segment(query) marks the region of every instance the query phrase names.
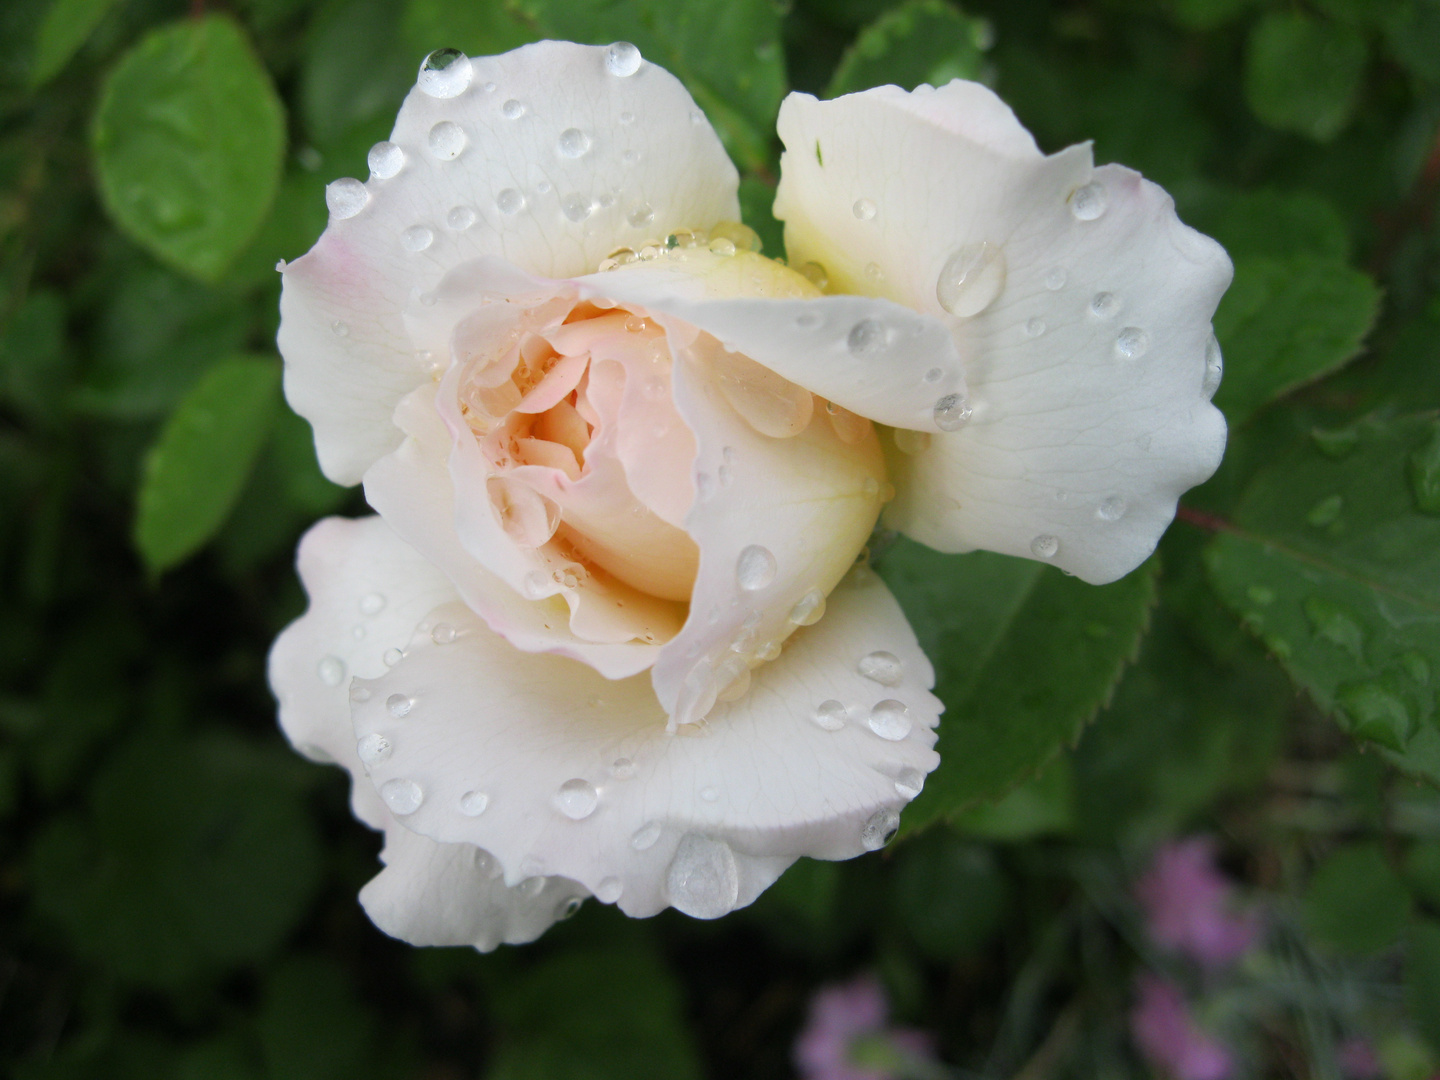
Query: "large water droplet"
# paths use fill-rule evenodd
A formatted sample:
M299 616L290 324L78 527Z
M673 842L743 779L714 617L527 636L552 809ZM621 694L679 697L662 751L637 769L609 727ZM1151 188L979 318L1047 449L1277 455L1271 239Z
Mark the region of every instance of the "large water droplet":
M581 820L591 815L597 807L599 796L594 786L584 779L574 778L563 783L557 791L553 800L556 807L561 813L572 820Z
M1032 539L1030 546L1032 552L1037 558L1049 559L1055 556L1059 548L1059 539L1051 534L1041 534Z
M369 201L369 194L364 184L358 180L351 178L341 178L326 186L326 203L331 215L337 219L348 219L359 213Z
M1122 329L1117 336L1115 347L1116 353L1123 358L1129 360L1137 359L1145 353L1148 348L1150 339L1148 333L1142 328L1130 326Z
M584 220L591 214L593 207L591 198L576 192L563 197L561 204L562 211L567 219L577 223Z
M867 198L861 198L854 203L852 209L853 215L858 219L864 221L874 220L877 210L876 205L873 201Z
M813 418L814 398L810 392L764 366L739 353L725 353L716 357L714 367L722 395L730 405L749 425L762 434L777 439L794 437L804 431Z
M895 779L894 784L897 793L908 799L912 799L919 795L923 788L925 780L925 775L921 770L911 767L907 767L900 770Z
M1092 182L1077 189L1071 198L1071 210L1076 219L1083 221L1090 221L1099 218L1105 211L1108 205L1108 193L1104 185L1098 182Z
M488 808L489 796L484 791L472 790L463 794L459 801L459 807L463 815L470 817L480 816Z
M434 240L433 232L427 227L423 225L414 225L404 230L401 235L402 244L408 251L417 253L430 247Z
M389 713L397 719L406 717L412 711L414 704L414 699L404 694L397 693L389 696L386 701L386 706Z
M1003 248L990 242L962 245L951 255L940 272L936 286L936 297L941 306L949 313L958 317L971 317L987 309L1002 292L1006 279L1006 260Z
M901 741L910 733L913 725L908 708L904 703L894 699L886 699L879 702L872 708L867 724L875 734L889 741Z
M606 69L613 75L620 77L627 77L637 73L642 61L641 51L634 45L625 41L617 41L607 48L605 54Z
M965 425L973 414L973 409L961 394L948 394L937 400L933 409L933 418L937 427L944 431L956 431Z
M524 195L514 188L504 188L496 195L496 204L501 213L511 217L525 208L526 202Z
M446 120L437 123L431 127L428 137L428 144L431 154L441 160L452 160L459 156L466 144L467 137L463 129L456 123Z
M661 824L655 820L642 825L630 838L630 846L637 851L644 851L654 846L661 836L663 829Z
M732 851L725 843L689 832L681 840L666 875L666 892L672 906L683 913L699 919L714 919L729 913L738 901L739 881L738 868Z
M862 844L867 850L872 851L882 848L895 836L899 826L899 814L895 809L886 807L878 810L869 817L862 827L861 838Z
M389 739L378 733L371 733L360 738L357 743L357 755L362 763L367 768L384 762L392 755L393 746Z
M514 888L515 892L524 899L533 899L537 897L544 891L547 881L545 877L539 874L533 874L519 882Z
M821 702L812 713L812 719L815 724L824 730L834 732L846 727L847 710L843 703L832 699Z
M379 179L390 179L398 173L405 163L405 153L397 144L387 141L381 141L372 146L366 159L372 175Z
M901 681L903 674L903 665L899 658L887 651L875 651L861 658L857 666L858 673L870 680L886 686L895 686Z
M335 687L340 685L346 677L346 666L343 660L333 655L326 655L317 663L317 675L321 682L328 686Z
M826 609L826 597L823 591L817 588L811 588L793 605L787 619L793 624L799 626L809 626L814 624L822 618Z
M455 231L463 231L471 227L477 219L477 214L473 208L463 205L458 205L449 210L446 217L446 226Z
M420 785L411 780L396 778L386 782L380 789L381 797L391 812L398 816L405 816L417 810L423 802L424 795Z
M507 99L501 107L501 113L504 118L508 120L515 120L522 116L525 112L525 105L516 99Z
M884 350L889 341L889 332L883 322L877 319L866 318L856 323L849 332L846 341L847 347L852 354L859 357L873 356Z
M1108 521L1115 521L1120 519L1124 514L1127 508L1126 500L1118 495L1113 495L1102 500L1097 509L1097 515L1102 519Z
M747 591L755 591L765 588L774 580L778 568L775 556L766 548L760 545L749 545L740 552L736 566L736 579L740 588Z
M470 86L473 76L473 66L469 58L458 50L446 48L430 52L421 64L417 81L420 90L431 97L442 99L454 98L464 92Z
M575 159L584 155L591 148L591 139L585 132L576 128L570 128L563 131L560 135L557 142L557 150L561 156L571 159Z

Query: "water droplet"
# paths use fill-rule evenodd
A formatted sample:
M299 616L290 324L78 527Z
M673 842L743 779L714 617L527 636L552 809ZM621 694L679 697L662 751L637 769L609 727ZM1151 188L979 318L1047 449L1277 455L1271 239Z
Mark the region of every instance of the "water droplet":
M508 120L515 120L522 116L525 112L525 105L516 99L508 99L503 104L501 108L501 113L504 118Z
M584 897L572 896L561 901L556 910L556 921L564 921L573 917L583 905Z
M625 41L618 41L607 47L605 55L605 64L608 71L618 77L627 77L636 73L641 65L642 57L639 49L634 45Z
M1035 537L1031 542L1030 549L1037 558L1048 559L1052 558L1057 554L1059 547L1059 539L1051 534L1043 534Z
M765 588L774 580L778 569L775 557L768 549L760 545L749 545L740 552L736 566L736 578L740 588L747 591L755 591Z
M822 320L817 313L806 311L796 316L795 324L802 329L813 329L819 326Z
M793 606L788 616L788 620L793 624L799 626L809 626L814 624L822 618L826 609L826 597L823 591L818 588L812 588L803 595Z
M398 816L405 816L417 810L423 802L424 795L420 786L414 781L396 778L386 782L380 789L381 797L391 812Z
M738 900L739 876L733 852L725 843L689 832L681 840L666 875L666 892L672 906L683 913L699 919L713 919L725 915L734 908Z
M829 284L828 274L823 264L815 261L806 261L795 269L818 289L823 291Z
M1318 596L1312 596L1305 601L1303 608L1316 636L1344 649L1358 659L1362 657L1364 632L1359 622L1351 610L1342 605Z
M1076 219L1083 221L1091 221L1100 217L1105 211L1108 205L1108 193L1104 185L1098 182L1092 182L1077 189L1071 199L1071 210Z
M866 264L864 270L865 276L878 285L886 280L886 275L878 263L872 261Z
M663 831L660 822L652 821L641 826L630 838L630 846L637 851L645 851L652 847L659 839Z
M867 724L875 734L888 741L901 741L910 733L913 725L906 704L894 699L886 699L879 702L872 708Z
M428 96L441 99L455 98L470 87L473 75L473 66L469 58L458 50L446 48L434 51L426 56L420 67L418 78L419 89Z
M403 658L403 652L398 648L392 647L383 651L382 660L388 667L393 667L399 663Z
M349 695L351 702L362 703L368 701L372 696L371 691L367 688L356 684L352 684Z
M386 701L387 710L396 718L404 718L410 713L414 705L414 700L409 696L397 693L389 696Z
M1144 354L1148 347L1150 339L1148 333L1141 328L1131 326L1122 329L1116 339L1115 350L1122 358L1131 360L1137 359Z
M962 396L957 394L949 394L938 399L933 410L934 421L937 427L948 432L957 430L965 425L973 414L972 408Z
M912 767L908 767L900 770L895 779L894 784L897 793L908 799L912 799L919 795L923 789L926 775L920 770Z
M705 118L702 112L696 111L692 111L690 114L690 119L692 126L700 126L705 123Z
M1066 270L1062 267L1057 266L1050 269L1043 280L1046 288L1051 291L1057 291L1064 287L1068 276Z
M1409 455L1407 466L1408 477L1417 508L1425 514L1440 515L1440 423L1432 423L1428 440Z
M567 219L573 222L579 222L584 220L591 214L593 207L592 202L589 197L578 193L573 193L563 198L561 204L562 211Z
M357 755L362 763L368 768L382 763L391 757L393 750L393 746L389 739L378 733L371 733L360 738L357 743Z
M401 235L402 244L409 251L418 253L430 247L434 239L432 231L424 225L414 225L404 230Z
M492 81L487 81L482 88L485 93L494 93L497 89L497 84Z
M899 825L899 814L895 809L886 807L878 810L869 817L862 828L861 838L862 844L869 851L878 850L888 844L898 831Z
M1027 336L1035 338L1043 335L1047 329L1047 325L1044 319L1037 317L1031 317L1025 324L1024 329Z
M1223 375L1223 356L1217 337L1212 333L1207 341L1205 353L1205 371L1202 382L1202 392L1208 397L1213 397L1221 382Z
M1403 752L1411 736L1414 724L1409 706L1393 689L1380 680L1369 680L1342 686L1337 691L1336 702L1340 709L1352 719L1352 733L1376 742L1398 752Z
M367 161L371 174L378 179L389 179L396 175L405 164L405 153L397 144L387 141L375 143L368 152Z
M534 874L522 880L514 887L514 891L524 899L534 899L543 891L547 883L545 877L539 874Z
M960 246L948 259L941 270L936 285L936 299L946 311L957 317L971 317L985 310L997 299L1005 286L1007 266L1003 249L998 245L987 242Z
M640 203L630 210L626 217L628 222L632 227L639 228L648 224L653 220L654 214L652 207L647 203Z
M603 879L598 883L594 893L596 899L602 903L611 904L617 902L623 891L623 884L618 877L611 876Z
M344 321L336 321L332 322L331 327L332 332L338 337L343 338L349 336L349 326Z
M626 757L616 758L611 767L611 772L613 777L620 780L632 779L639 769L634 761Z
M853 215L858 219L864 221L874 220L877 209L875 203L871 200L867 198L861 198L854 203L852 209Z
M459 156L466 144L467 137L464 131L458 124L448 120L438 122L429 130L428 143L431 154L441 160L452 160Z
M523 194L514 188L508 188L500 190L496 197L496 204L501 213L511 217L525 208L526 200Z
M365 616L374 616L383 611L387 603L387 599L382 593L372 592L362 597L359 602L359 609Z
M321 682L328 686L335 687L342 683L346 674L346 666L343 660L333 655L326 655L317 663L317 675Z
M622 111L619 115L619 120L621 124L627 126L633 124L635 120L635 114L630 111Z
M858 673L870 680L886 686L895 686L900 682L903 674L903 666L898 657L888 651L875 651L861 658L857 666Z
M437 645L444 645L453 642L457 635L455 628L451 625L443 622L435 625L430 634L432 641Z
M369 201L369 194L364 184L358 180L351 178L341 178L327 185L325 194L327 206L332 216L337 219L348 219L359 213Z
M831 699L822 702L816 707L811 717L814 723L824 730L832 732L840 730L846 726L847 709L842 702Z
M575 159L584 155L591 148L591 139L586 133L576 128L568 128L561 133L557 142L557 149L560 155L566 158Z
M473 790L463 794L459 801L459 808L462 814L469 817L478 817L488 808L489 798L485 791Z
M1330 525L1337 520L1343 508L1343 497L1338 494L1333 494L1318 501L1307 514L1306 519L1310 525L1318 528Z
M550 578L540 571L531 571L525 575L523 582L525 593L531 599L541 599L549 594Z
M598 804L598 793L594 786L584 779L574 778L563 783L554 796L554 806L569 819L577 821L587 818L594 812Z
M1113 495L1104 499L1097 508L1097 515L1102 519L1108 521L1115 521L1120 519L1124 514L1127 508L1126 500L1118 495Z
M468 206L461 205L450 208L446 217L446 223L449 228L455 231L464 231L473 225L477 218L475 210Z
M1089 309L1092 316L1099 319L1108 319L1114 316L1118 310L1119 304L1118 298L1112 292L1100 292L1095 294L1090 303Z
M877 319L866 318L856 323L849 332L846 341L847 347L852 354L860 357L877 355L888 345L889 333L884 323Z
M929 447L931 439L930 433L904 428L895 428L893 435L897 449L908 455L913 455L921 453Z
M719 793L717 789L711 786L707 786L700 790L699 795L702 800L708 803L714 803L718 801L719 797Z

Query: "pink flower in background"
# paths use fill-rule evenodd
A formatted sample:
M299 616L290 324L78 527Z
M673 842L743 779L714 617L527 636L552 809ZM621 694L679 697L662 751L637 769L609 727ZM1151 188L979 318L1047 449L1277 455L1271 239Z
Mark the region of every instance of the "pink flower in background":
M1337 1063L1343 1075L1354 1080L1380 1080L1384 1075L1383 1067L1373 1047L1367 1039L1358 1036L1349 1039L1340 1045L1336 1055Z
M794 1049L794 1061L804 1080L885 1080L920 1073L933 1061L932 1038L926 1033L913 1029L887 1027L888 1005L882 985L871 975L861 975L847 984L824 987L813 997L806 1025L797 1038Z
M1148 870L1136 884L1135 893L1145 912L1147 932L1155 943L1189 956L1206 968L1217 969L1232 964L1255 944L1261 929L1258 911L1236 909L1233 883L1214 866L1214 842L1206 837L1193 837L1167 843L1158 848Z
M1220 1042L1200 1029L1193 1020L1180 989L1167 979L1150 974L1141 974L1137 979L1138 999L1131 1013L1131 1033L1138 1050L1153 1067L1176 1080L1223 1080L1233 1074L1233 1062L1229 1050Z

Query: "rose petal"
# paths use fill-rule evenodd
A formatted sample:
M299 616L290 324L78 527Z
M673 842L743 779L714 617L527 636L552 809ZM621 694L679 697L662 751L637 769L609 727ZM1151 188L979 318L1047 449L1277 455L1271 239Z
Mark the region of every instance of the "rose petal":
M941 551L981 548L1050 561L1095 584L1122 576L1149 555L1173 515L1179 493L1208 477L1219 463L1226 435L1222 416L1208 403L1207 348L1214 348L1209 319L1231 276L1230 262L1218 245L1180 223L1164 191L1117 165L1093 171L1088 145L1044 157L1031 152L1005 107L984 88L954 83L908 95L891 86L826 102L792 94L782 108L779 131L787 147L776 205L793 259L824 262L832 283L845 290L884 295L948 322L965 365L972 416L964 427L935 436L922 454L893 459L899 497L886 512L886 523ZM946 293L954 313L941 304L940 278L957 257L966 282Z
M428 377L423 359L406 333L404 309L435 288L450 268L482 255L498 255L534 273L563 278L591 271L615 246L681 228L707 228L717 221L738 218L737 175L714 132L677 79L647 62L626 78L607 72L604 49L548 40L499 56L474 59L471 85L456 97L438 98L413 89L403 105L390 140L404 156L398 172L365 183L366 201L352 217L336 218L309 254L284 267L280 348L287 360L286 394L294 409L314 424L322 469L337 483L355 483L372 463L401 441L389 418L398 401Z
M473 843L498 857L510 885L534 875L563 875L634 916L651 915L669 904L698 917L713 917L750 902L799 855L845 859L880 844L938 759L932 748L940 703L928 691L934 676L897 604L875 574L865 571L834 593L825 619L795 635L780 659L757 670L748 695L714 711L702 735L666 735L666 717L645 677L608 682L585 665L548 655L519 654L458 604L434 611L398 666L366 686L372 697L353 709L357 737L385 737L394 752L370 771L375 785L414 784L420 803L403 819L406 826L444 843ZM894 655L898 666L890 683L861 676L858 661L879 649ZM867 723L874 705L892 700L905 704L907 727L881 726L882 738ZM455 639L437 645L425 626L441 620L457 629ZM816 723L816 708L833 699L841 705ZM468 814L476 793L485 794L483 813Z

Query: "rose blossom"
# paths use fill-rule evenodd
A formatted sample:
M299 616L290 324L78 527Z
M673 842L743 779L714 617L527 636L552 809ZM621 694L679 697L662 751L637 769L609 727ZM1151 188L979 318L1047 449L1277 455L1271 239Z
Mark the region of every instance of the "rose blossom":
M1212 473L1224 446L1224 421L1210 403L1220 369L1209 320L1231 272L1222 249L1180 223L1166 194L1122 167L1093 168L1088 145L1047 157L989 89L961 81L908 94L890 86L828 102L791 94L778 124L786 148L776 203L794 270L764 257L738 219L737 172L679 81L622 43L605 49L546 41L482 60L432 53L388 140L370 151L371 179L329 185L330 225L310 253L283 268L281 346L289 403L311 422L323 471L340 484L362 481L377 518L321 521L302 541L298 564L311 607L276 640L270 667L284 731L302 753L349 769L356 815L385 833L384 869L360 895L382 930L420 945L530 940L589 894L639 917L670 907L707 919L749 903L801 854L838 860L883 845L936 762L933 672L893 597L872 572L850 572L883 508L887 524L947 552L983 548L1044 560L1095 583L1121 577L1151 553L1182 491Z

